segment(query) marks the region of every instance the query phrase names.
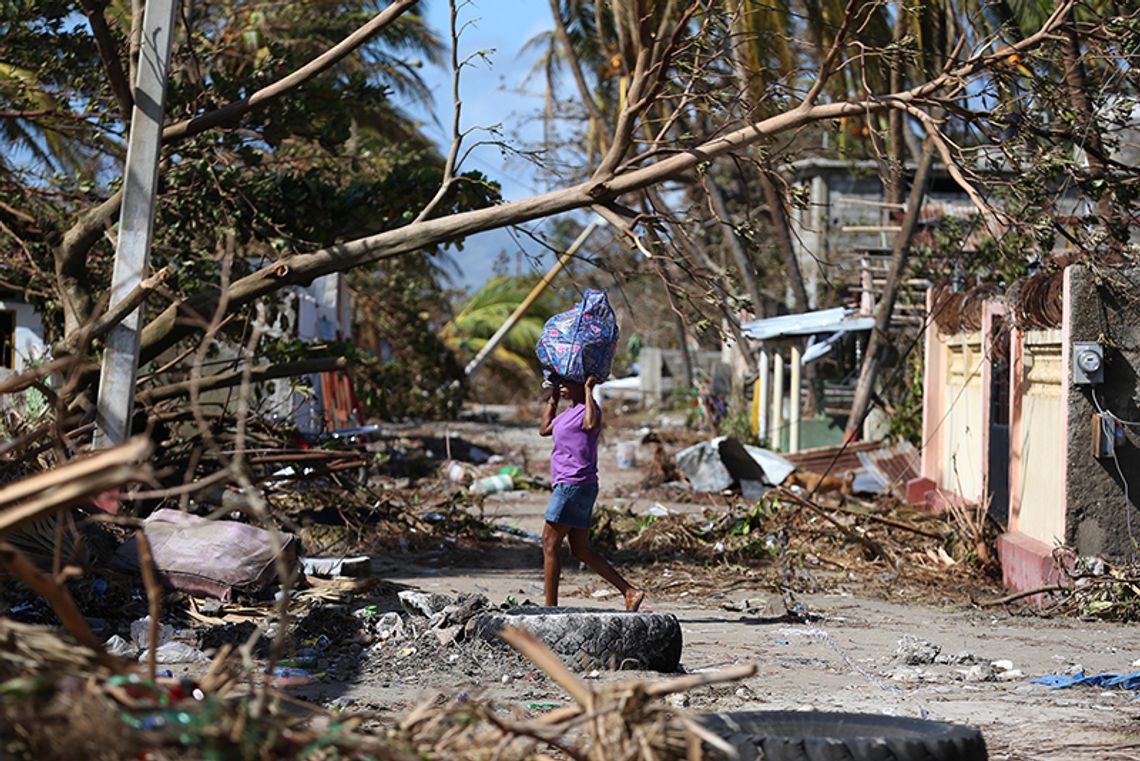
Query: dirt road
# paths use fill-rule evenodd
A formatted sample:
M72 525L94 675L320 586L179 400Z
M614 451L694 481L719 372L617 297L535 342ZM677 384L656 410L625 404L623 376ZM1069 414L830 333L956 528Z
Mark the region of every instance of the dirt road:
M691 695L690 706L699 710L812 709L874 712L968 723L983 729L992 759L1140 759L1140 706L1133 692L1086 687L1053 690L1027 681L1033 677L1077 671L1126 673L1140 669L1140 628L994 611L897 603L843 594L798 597L815 617L808 623L790 622L777 602L756 606L772 595L760 582L706 598L653 593L669 584L670 564L659 562L651 568L624 568L648 589L649 608L674 612L683 624L683 669L688 672L714 670L744 662L760 667L755 677L729 687L708 687ZM515 539L480 558L457 552L445 544L433 552L376 557L373 568L379 577L402 586L443 593L482 592L495 603L511 598L541 602L541 554L535 542ZM445 666L446 649L439 650L440 669L420 667L401 677L374 678L365 667L350 684L314 686L311 695L328 697L333 693L364 704L396 710L437 689L479 690L516 707L536 709L568 700L566 695L517 660L488 656L463 673ZM450 431L486 445L537 474L548 466L549 446L529 425L463 423L447 426ZM510 492L489 497L484 508L495 521L529 532L540 532L546 496L543 492ZM563 582L563 605L615 609L620 603L596 577L568 563ZM602 502L640 480L638 470L619 470L614 463L621 428L602 445ZM724 607L748 597L752 612L732 611ZM600 680L630 678L626 672L594 674ZM899 654L900 640L909 637L910 660ZM632 498L626 503L636 512L650 506Z

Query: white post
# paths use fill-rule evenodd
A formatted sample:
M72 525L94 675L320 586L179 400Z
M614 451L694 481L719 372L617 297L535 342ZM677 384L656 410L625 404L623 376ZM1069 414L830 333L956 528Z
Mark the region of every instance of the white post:
M769 433L769 412L771 388L770 351L765 347L760 350L758 373L759 380L758 421L757 439L762 442L766 441Z
M123 184L123 198L109 303L112 308L138 286L145 274L152 237L165 96L176 7L174 0L146 0L140 56ZM129 434L138 365L142 309L138 308L108 334L101 369L96 421L95 447L109 447L124 441Z
M866 316L873 316L874 312L874 294L872 273L870 267L870 260L865 256L861 261L861 281L860 314Z
M784 425L783 414L784 374L784 366L782 354L778 351L774 351L772 356L773 368L773 383L771 404L770 429L770 449L777 451L781 448L781 438Z
M790 371L790 411L789 452L794 453L799 451L800 447L801 401L801 375L802 355L800 347L797 343L791 348Z

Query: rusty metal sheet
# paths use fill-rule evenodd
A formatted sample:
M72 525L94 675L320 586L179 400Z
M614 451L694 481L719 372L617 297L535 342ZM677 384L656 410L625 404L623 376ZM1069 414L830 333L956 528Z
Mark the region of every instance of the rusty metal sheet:
M882 447L873 450L858 452L858 458L863 467L876 473L895 495L905 499L906 483L920 475L921 465L917 449L907 440L890 447Z

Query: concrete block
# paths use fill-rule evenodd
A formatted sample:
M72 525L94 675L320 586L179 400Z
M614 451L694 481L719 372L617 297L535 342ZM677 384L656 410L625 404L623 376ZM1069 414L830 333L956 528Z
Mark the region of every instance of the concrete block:
M997 543L998 554L1002 569L1003 585L1015 592L1022 592L1048 585L1064 583L1066 577L1058 566L1058 561L1071 570L1075 557L1065 550L1058 553L1058 560L1054 560L1054 548L1039 540L1017 531L1010 531L999 536ZM1029 599L1033 602L1041 602L1041 595Z
M937 484L931 479L924 477L918 477L907 482L906 487L906 499L907 503L913 506L920 506L926 503L928 494L937 488Z

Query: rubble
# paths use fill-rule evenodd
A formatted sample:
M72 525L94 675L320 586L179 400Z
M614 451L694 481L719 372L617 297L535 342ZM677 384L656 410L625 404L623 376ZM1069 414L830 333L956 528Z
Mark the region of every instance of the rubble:
M896 656L905 664L910 666L933 664L941 652L941 646L910 635L905 635L899 641Z
M398 593L398 598L402 607L409 615L420 615L426 618L431 618L436 614L442 612L443 608L452 603L451 599L446 595L422 592L414 590L403 590Z

